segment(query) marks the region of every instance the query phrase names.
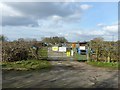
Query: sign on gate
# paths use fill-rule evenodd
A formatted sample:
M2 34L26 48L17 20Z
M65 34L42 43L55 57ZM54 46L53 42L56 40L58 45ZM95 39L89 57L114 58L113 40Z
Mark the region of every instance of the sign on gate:
M58 51L58 46L54 46L53 48L52 46L52 51Z
M70 56L70 51L67 51L66 55L67 53L67 56Z
M66 47L59 47L59 52L66 52Z
M85 50L85 46L80 46L79 49L81 50Z

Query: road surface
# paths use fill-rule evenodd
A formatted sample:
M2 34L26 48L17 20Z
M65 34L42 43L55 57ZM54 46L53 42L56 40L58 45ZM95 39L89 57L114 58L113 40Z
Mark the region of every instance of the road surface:
M3 71L3 88L118 88L118 70L115 70L100 68L97 67L97 68L87 64L85 62L81 62L73 61L67 60L69 61L50 61L53 66L54 67L49 70L40 70L34 71L36 70L30 71Z

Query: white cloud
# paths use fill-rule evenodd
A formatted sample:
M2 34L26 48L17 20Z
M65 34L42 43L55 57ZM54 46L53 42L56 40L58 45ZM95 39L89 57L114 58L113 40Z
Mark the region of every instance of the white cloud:
M106 34L105 31L101 30L93 30L91 33L90 31L88 35L102 35Z
M92 7L91 5L83 4L81 6L80 4L80 8L83 10L86 10Z
M114 22L116 23L110 24L112 25L108 25L101 23L97 24L98 27L99 25L100 29L99 27L100 31L96 32L97 34L98 33L102 35L103 33L104 38L108 40L113 40L113 34L115 36L114 39L117 40L118 40L118 23ZM93 33L95 33L95 32L93 30Z
M106 26L102 23L100 23L98 24L96 25L100 27Z
M23 15L19 12L10 7L5 4L1 2L0 3L0 8L2 11L2 16L21 16Z
M107 25L109 26L105 26L104 25L103 30L110 32L118 32L118 25Z
M75 2L75 0L64 0L64 2Z
M54 16L50 17L53 21L58 22L60 20L62 20L62 17L57 15L52 15Z

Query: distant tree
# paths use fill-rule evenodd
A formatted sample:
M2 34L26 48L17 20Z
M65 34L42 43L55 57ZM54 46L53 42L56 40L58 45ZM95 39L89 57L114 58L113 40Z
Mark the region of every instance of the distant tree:
M56 36L54 37L47 37L42 39L43 42L55 44L64 43L68 42L67 39L63 38L65 37L60 37Z
M25 38L24 41L29 42L37 42L37 39L33 38Z
M38 41L34 38L20 38L16 41L21 42L27 42L36 43Z
M18 41L20 42L24 42L25 41L24 38L19 38Z
M8 38L6 36L2 35L0 35L0 41L4 42L8 40Z

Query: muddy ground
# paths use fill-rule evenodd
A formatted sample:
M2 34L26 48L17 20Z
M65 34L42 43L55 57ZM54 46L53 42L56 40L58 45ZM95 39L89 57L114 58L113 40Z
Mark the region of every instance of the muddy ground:
M53 66L54 67L48 70L42 70L24 71L3 71L2 76L3 74L3 88L118 88L118 70L107 69L103 68L94 67L85 63L86 62L79 62L70 60L66 61L61 61L53 60L55 61L50 61Z

